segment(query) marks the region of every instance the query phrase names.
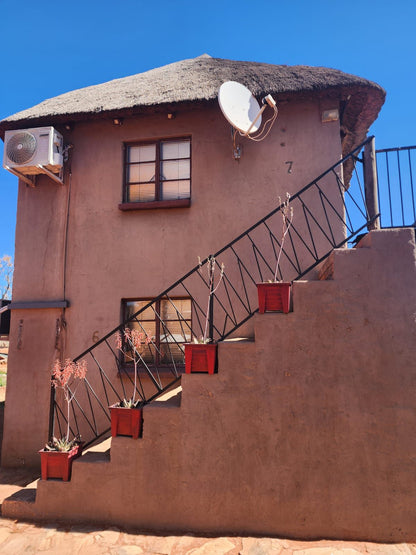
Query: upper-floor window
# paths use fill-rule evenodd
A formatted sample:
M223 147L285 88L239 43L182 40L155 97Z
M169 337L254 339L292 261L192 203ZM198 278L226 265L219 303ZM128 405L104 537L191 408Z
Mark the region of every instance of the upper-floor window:
M124 203L147 203L174 202L190 198L191 170L191 142L190 138L161 140L155 142L126 144L125 171Z

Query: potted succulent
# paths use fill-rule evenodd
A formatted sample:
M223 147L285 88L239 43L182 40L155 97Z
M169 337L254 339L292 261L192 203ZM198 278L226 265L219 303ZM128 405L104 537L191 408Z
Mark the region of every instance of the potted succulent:
M66 435L60 438L53 437L39 453L41 457L41 476L42 480L46 480L50 478L59 478L66 482L70 479L73 460L81 455L82 451L82 443L80 437L77 436L70 440L70 411L71 403L75 395L76 390L79 385L85 378L87 370L87 365L85 360L74 362L67 358L63 363L57 359L52 369L52 376L51 381L53 388L62 390L67 406L67 426Z
M293 208L290 204L290 194L286 192L286 199L282 204L280 196L279 201L281 206L282 222L282 233L273 280L257 284L259 308L259 313L263 313L267 311L274 311L288 313L290 308L291 282L282 281L278 279L280 267L280 261L286 236L288 233L293 221Z
M111 420L111 431L112 437L123 435L136 439L142 435L143 418L142 403L142 399L137 396L138 366L140 360L142 360L142 354L145 348L152 340L148 333L126 327L123 331L122 335L120 331L116 333L116 347L123 355L125 361L132 361L134 368L134 376L132 397L121 401L110 406Z
M199 338L194 337L193 343L185 343L185 373L192 373L200 372L204 373L213 374L216 368L217 354L217 344L212 341L208 336L208 329L211 313L213 296L217 290L223 278L224 272L224 263L220 267L220 273L216 284L215 281L215 275L217 263L214 256L209 256L206 263L208 278L208 286L209 290L207 306L205 317L204 334ZM198 256L199 264L199 269L202 273L202 262Z

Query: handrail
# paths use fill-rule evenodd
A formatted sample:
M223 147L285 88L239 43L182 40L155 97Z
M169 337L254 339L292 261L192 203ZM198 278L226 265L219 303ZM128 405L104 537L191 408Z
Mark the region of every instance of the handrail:
M380 209L382 213L381 222L381 227L385 228L414 226L416 223L416 185L414 181L414 176L416 176L416 146L408 146L406 147L401 147L376 150L378 183L378 194Z
M150 343L143 346L139 361L140 371L136 392L144 406L180 380L184 362L184 343L203 334L207 301L211 285L198 264L183 276L89 348L76 357L75 362L85 357L89 363L88 378L73 400L71 422L73 434L81 433L88 443L108 430L110 420L108 406L126 396L126 386L130 390L133 385L131 371L121 358L114 345L113 335L128 326L147 334L146 325L139 316L146 311L152 314L160 332L152 337ZM343 246L372 223L378 214L371 219L366 208L362 164L358 156L362 149L373 138L370 137L345 157L291 196L289 203L295 214L282 251L278 276L281 281L292 281L302 278L330 254L333 249ZM212 294L209 326L213 341L223 341L245 325L258 310L256 283L273 278L281 242L280 234L282 225L281 212L284 205L280 203L276 208L214 254L215 259L225 267L221 286ZM66 421L65 412L56 398L53 404L54 427L63 430ZM192 305L192 318L187 317L178 309L176 298L190 298ZM157 308L159 301L163 302L174 316L174 321L162 317ZM344 184L344 169L347 165L350 177ZM202 263L202 269L208 261L208 256Z

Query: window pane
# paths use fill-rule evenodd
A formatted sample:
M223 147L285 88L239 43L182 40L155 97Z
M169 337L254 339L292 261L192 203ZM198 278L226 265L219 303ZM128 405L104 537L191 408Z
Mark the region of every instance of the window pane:
M128 154L127 158L128 162L140 162L155 161L156 157L156 147L155 143L150 145L132 146L128 147Z
M132 185L128 186L128 198L127 202L147 202L155 200L155 188L154 184L142 184L140 185Z
M136 345L136 352L134 352L130 342L123 337L123 342L124 362L130 364L134 362L134 356L138 361L140 367L143 363L141 359L147 362L153 362L153 356L152 349L155 350L151 343L146 343L146 334L154 343L156 334L156 326L154 321L142 321L140 317L139 322L135 321L129 323L128 327L131 329L136 329L142 336L140 344ZM144 302L134 302L130 303L126 303L126 315L130 316L135 313L138 309L146 303Z
M190 322L184 321L165 321L165 325L161 327L160 343L182 343L191 340Z
M142 336L140 338L141 344L138 350L141 355L146 349L147 342L146 338L150 338L153 342L155 339L156 327L154 321L141 321L139 322L131 322L128 327L133 330L134 329L138 331Z
M161 316L165 323L161 328L160 343L161 361L166 363L172 361L184 363L183 343L191 341L191 303L191 299L173 299L171 300L161 300Z
M125 318L127 319L129 318L136 312L145 305L144 301L129 301L125 303L126 308L125 311Z
M161 357L161 363L169 363L173 361L184 364L184 354L179 346L175 344L170 344L162 343L160 347Z
M184 180L182 181L175 181L163 182L162 187L162 196L163 200L168 200L190 198L190 180Z
M138 301L128 301L125 303L126 309L125 314L125 318L128 319L139 310L148 304L149 300L142 300ZM153 309L150 307L141 313L138 319L141 320L154 320L155 317Z
M186 324L186 322L174 321L170 320L163 328L163 334L161 330L160 340L161 362L166 363L173 361L184 363L184 357L182 344L191 340L191 333Z
M164 320L177 320L181 318L186 319L191 319L191 303L190 299L172 299L171 301L166 299L167 300L161 300L161 318Z
M127 169L127 181L131 183L132 182L149 182L154 181L155 177L155 163L146 163L144 164L130 165Z
M175 302L175 306L168 300L161 300L160 302L161 306L160 311L160 315L163 320L169 320L173 319L177 320L179 316L175 307L176 303Z
M151 338L152 342L155 342L156 330L155 322L150 322L144 321L141 326L135 322L134 327L142 333L146 333L147 336ZM143 360L147 363L153 363L154 355L154 347L151 343L147 344L144 340L139 349L139 353Z
M178 161L161 162L161 180L190 179L190 160L176 160Z
M191 312L192 314L191 307L192 309L191 301L190 299L177 299L173 302L180 312L185 319L191 320Z
M184 141L170 142L165 142L161 143L161 159L165 160L169 159L186 158L190 158L190 140Z

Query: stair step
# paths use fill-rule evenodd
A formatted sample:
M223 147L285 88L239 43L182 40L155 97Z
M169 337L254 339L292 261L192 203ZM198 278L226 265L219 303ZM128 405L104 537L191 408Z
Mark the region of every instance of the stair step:
M1 508L2 517L23 519L36 519L36 514L35 505L37 489L36 486L38 481L37 481L14 493L3 501Z
M75 464L77 466L80 464L87 464L110 463L110 448L106 449L108 450L102 451L87 451L80 457L74 460L73 465L73 469Z
M329 256L318 266L316 273L318 280L322 281L337 280L344 280L359 279L362 274L368 271L368 265L370 262L369 247L362 246L359 248L342 248L333 250Z
M253 343L255 340L254 336L252 337L234 337L228 338L222 341L222 343L243 343L247 342L249 343Z
M27 487L18 491L13 494L3 502L3 506L7 501L13 500L13 502L34 503L36 499L36 488L31 487Z
M334 253L332 252L321 264L318 268L318 278L320 281L331 280L333 279L334 273Z
M150 406L155 407L163 408L176 407L180 407L181 403L182 389L181 385L177 385L164 393L149 405L144 408L145 412Z
M101 437L91 444L90 444L88 448L83 451L83 457L85 454L93 452L94 453L98 452L99 453L103 453L110 450L111 444L111 431L108 431L105 435Z

